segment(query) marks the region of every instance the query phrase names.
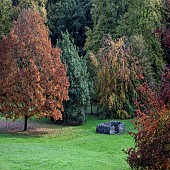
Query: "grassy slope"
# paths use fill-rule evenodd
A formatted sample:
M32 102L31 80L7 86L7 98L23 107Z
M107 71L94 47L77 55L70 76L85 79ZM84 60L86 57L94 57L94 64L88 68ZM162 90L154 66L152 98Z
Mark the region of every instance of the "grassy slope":
M126 133L122 135L112 135L96 134L95 129L97 124L108 121L109 120L99 120L92 116L90 116L86 124L82 126L76 127L60 127L56 126L56 133L40 136L28 136L20 135L0 134L0 169L5 170L51 170L55 169L60 170L122 170L128 170L128 165L125 160L126 156L121 150L133 146L133 139ZM124 120L127 130L132 130L132 125L128 120Z

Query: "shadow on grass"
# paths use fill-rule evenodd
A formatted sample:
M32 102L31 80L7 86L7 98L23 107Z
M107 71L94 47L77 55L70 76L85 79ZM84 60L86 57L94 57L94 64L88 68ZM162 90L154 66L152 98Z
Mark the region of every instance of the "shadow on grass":
M43 137L52 138L58 137L57 138L73 138L78 130L75 128L70 126L58 125L55 123L45 122L41 120L39 121L35 119L33 120L29 119L31 120L28 120L28 129L27 131L23 131L24 123L24 121L20 120L13 121L9 120L1 120L0 123L0 137L5 138L12 138L10 137L19 138L39 138Z
M23 132L24 122L20 120L15 121L7 120L1 120L0 123L0 134L4 136L4 135L6 136L7 134L11 136L19 136L24 137L22 136L35 137L42 137L43 135L52 134L55 132L56 127L53 125L41 123L34 122L32 121L28 121L28 130Z

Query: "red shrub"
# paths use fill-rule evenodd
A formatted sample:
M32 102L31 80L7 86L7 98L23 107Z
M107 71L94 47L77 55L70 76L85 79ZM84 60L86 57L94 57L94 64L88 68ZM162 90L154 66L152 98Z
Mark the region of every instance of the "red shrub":
M139 100L135 103L137 108L136 113L135 128L138 130L137 133L131 133L135 140L135 147L131 148L127 151L128 157L127 161L132 169L138 169L161 170L166 170L170 169L170 160L169 156L170 146L169 142L170 138L170 69L166 68L162 77L160 88L158 89L150 87L147 83L144 84L138 89L141 93L141 100Z

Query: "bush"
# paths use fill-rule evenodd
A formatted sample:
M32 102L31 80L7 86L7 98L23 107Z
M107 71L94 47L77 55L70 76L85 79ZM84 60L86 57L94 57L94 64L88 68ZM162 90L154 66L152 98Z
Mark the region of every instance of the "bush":
M131 148L127 151L128 157L127 161L132 169L137 169L162 170L169 169L170 167L169 151L170 151L169 137L170 131L170 109L169 105L170 101L170 69L166 68L164 73L162 76L162 80L159 89L153 88L153 86L150 87L147 82L138 89L141 93L141 98L135 103L137 108L136 113L135 128L137 128L137 133L131 133L135 140L135 147Z

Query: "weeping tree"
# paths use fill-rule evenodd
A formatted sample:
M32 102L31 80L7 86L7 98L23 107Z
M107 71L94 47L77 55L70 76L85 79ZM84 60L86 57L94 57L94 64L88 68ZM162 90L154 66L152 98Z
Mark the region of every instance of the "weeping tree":
M1 115L14 120L24 117L25 121L24 130L27 130L27 122L30 117L52 116L55 120L62 119L62 113L64 109L62 104L64 100L68 100L68 91L69 85L68 78L66 75L66 70L60 59L60 50L56 48L52 48L51 43L48 37L48 29L44 24L44 20L39 13L29 10L24 10L19 16L8 36L4 36L0 44L0 66L0 113Z
M126 41L122 39L116 40L118 41L113 41L111 37L107 36L102 39L102 48L100 48L96 55L92 54L89 56L94 67L95 71L95 79L94 83L95 89L97 93L97 97L99 101L99 105L101 108L100 116L103 118L115 118L115 117L124 119L130 117L135 116L135 111L134 100L137 96L137 92L136 89L143 79L144 79L142 70L136 57L132 55Z
M75 43L67 31L66 33L62 33L62 39L58 41L58 45L61 47L62 51L61 55L61 59L65 65L67 69L67 75L69 78L70 85L69 92L69 97L70 97L69 101L65 102L64 103L65 110L63 114L63 118L65 123L72 125L80 125L85 123L86 119L86 115L85 110L88 104L90 99L89 94L89 86L87 68L85 60L80 56L78 54L78 50L74 44Z

